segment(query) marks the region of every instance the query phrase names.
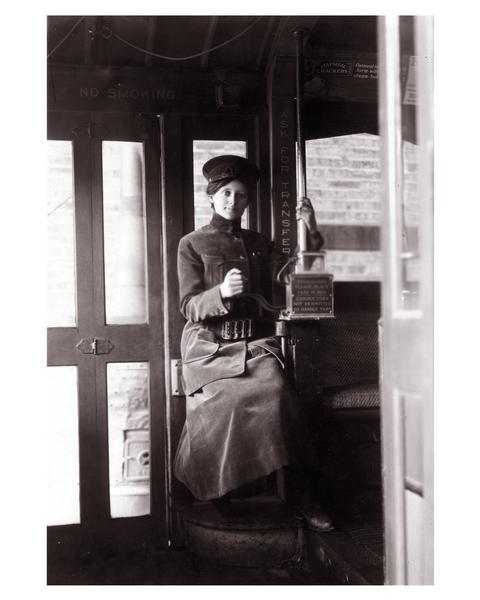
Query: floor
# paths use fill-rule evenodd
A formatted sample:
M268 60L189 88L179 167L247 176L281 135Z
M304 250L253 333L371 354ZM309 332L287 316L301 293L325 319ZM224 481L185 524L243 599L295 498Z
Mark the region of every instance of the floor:
M196 556L186 550L166 550L107 556L88 557L75 561L49 564L47 584L53 585L282 585L360 584L381 585L383 581L383 533L381 504L378 492L365 492L361 494L345 495L330 511L337 525L334 532L322 534L307 532L306 545L308 558L294 567L282 568L255 568L224 566ZM329 569L325 570L325 564L330 564Z
M147 554L121 555L84 560L83 562L56 564L50 566L47 584L52 585L249 585L304 585L309 583L307 573L301 569L262 569L219 566L197 558L184 551L163 551Z

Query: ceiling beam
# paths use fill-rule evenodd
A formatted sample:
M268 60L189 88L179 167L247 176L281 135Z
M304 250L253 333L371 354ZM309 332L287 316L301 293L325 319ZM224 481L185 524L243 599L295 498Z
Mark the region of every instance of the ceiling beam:
M309 23L305 37L305 45L307 45L309 41L309 39L319 20L320 20L320 16L312 16Z
M202 51L204 52L210 49L213 45L213 41L217 26L218 20L218 16L212 16L209 21L206 35ZM208 65L209 55L208 53L201 56L201 69L207 69Z
M275 56L280 45L280 42L286 29L289 22L290 17L286 16L281 16L276 29L273 40L271 45L269 55L266 64L266 71L269 71L272 64L275 58Z
M282 16L276 30L274 39L271 46L270 51L265 70L269 70L277 54L294 57L295 55L295 45L293 35L293 31L297 29L305 29L304 42L306 46L321 16L308 16Z
M262 65L264 62L264 57L265 51L269 44L277 17L275 16L268 17L267 26L260 45L257 57L256 66L257 69L261 69Z
M146 50L150 52L154 52L154 44L158 21L158 17L149 17L148 21L147 34ZM152 56L149 54L145 54L145 66L151 66L152 62Z
M94 45L96 41L98 17L94 16L90 16L85 18L84 23L84 65L92 65L94 61Z

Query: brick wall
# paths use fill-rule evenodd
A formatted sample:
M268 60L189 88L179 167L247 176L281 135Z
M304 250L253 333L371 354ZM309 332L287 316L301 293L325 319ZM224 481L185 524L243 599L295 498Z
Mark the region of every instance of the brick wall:
M362 134L307 141L306 145L307 187L308 193L316 210L318 224L380 225L380 161L378 143L378 137L370 134Z
M307 191L315 210L319 230L324 225L381 226L381 182L379 137L371 134L357 134L353 135L307 141L306 146ZM356 251L327 250L326 264L329 271L334 273L336 280L381 280L381 256L379 251L360 250ZM414 225L418 217L416 147L407 141L404 145L404 179L405 225L409 226Z
M317 221L320 231L323 224L334 225L379 225L381 204L380 199L380 161L377 135L362 134L306 141L307 192L315 209ZM353 251L327 250L326 263L327 270L333 273L336 280L377 280L381 278L381 262L379 252L364 250Z

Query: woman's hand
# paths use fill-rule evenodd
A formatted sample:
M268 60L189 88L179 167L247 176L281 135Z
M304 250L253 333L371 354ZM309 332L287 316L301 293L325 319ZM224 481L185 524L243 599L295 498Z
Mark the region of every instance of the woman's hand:
M300 197L296 209L296 216L297 220L301 219L304 221L308 231L310 234L314 234L317 230L317 226L315 214L314 210L311 203L310 199L306 197Z
M241 270L237 268L231 268L226 274L223 282L220 286L220 291L222 298L229 298L240 294L244 292L247 279L243 274Z

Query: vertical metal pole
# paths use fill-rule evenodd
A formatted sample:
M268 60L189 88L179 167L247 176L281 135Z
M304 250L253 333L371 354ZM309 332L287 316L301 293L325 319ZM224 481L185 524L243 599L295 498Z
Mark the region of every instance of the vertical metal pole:
M303 134L302 108L303 90L303 42L305 29L299 29L292 32L295 41L296 59L296 124L298 179L298 193L299 197L306 197L306 176L305 153L305 142ZM307 232L306 225L302 219L297 222L297 230L298 244L300 252L305 252L307 249Z

